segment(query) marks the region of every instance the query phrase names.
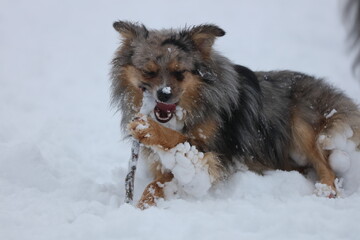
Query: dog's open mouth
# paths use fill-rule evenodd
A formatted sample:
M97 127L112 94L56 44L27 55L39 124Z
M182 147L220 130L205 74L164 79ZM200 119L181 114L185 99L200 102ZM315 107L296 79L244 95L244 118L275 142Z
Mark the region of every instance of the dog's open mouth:
M165 123L169 121L173 116L175 112L176 108L176 104L168 104L160 102L157 102L157 103L154 109L154 113L157 120L158 121L162 123Z

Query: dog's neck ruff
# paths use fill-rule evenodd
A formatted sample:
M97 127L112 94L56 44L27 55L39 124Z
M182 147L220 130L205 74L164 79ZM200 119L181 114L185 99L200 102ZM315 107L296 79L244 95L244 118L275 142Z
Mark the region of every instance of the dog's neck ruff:
M171 120L176 110L176 104L168 104L161 102L157 102L155 107L154 109L154 113L156 120L162 123L166 123Z

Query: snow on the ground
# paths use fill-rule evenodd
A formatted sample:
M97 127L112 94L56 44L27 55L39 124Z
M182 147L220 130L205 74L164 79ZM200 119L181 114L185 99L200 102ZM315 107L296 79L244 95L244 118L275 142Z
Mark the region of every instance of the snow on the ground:
M194 1L187 0L173 2L164 0L144 1L91 1L3 0L0 5L0 239L88 239L334 239L360 239L360 194L359 153L350 153L353 160L348 168L348 178L344 179L345 197L334 199L321 198L314 195L314 177L306 177L296 172L270 171L261 176L247 171L239 172L223 183L217 185L206 195L199 198L174 199L160 202L158 207L142 211L124 203L124 179L130 154L130 143L122 140L119 124L119 114L109 107L109 63L120 38L112 28L112 21L124 19L142 22L153 28L175 27L212 22L226 29L227 35L217 40L216 47L232 60L256 70L291 69L324 77L359 102L360 87L351 74L351 59L346 52L345 33L340 16L339 3L335 0L313 0L291 1L286 0ZM149 178L145 164L140 161L134 197L138 199ZM343 152L336 152L334 157L349 163ZM337 166L339 171L346 171L346 167Z

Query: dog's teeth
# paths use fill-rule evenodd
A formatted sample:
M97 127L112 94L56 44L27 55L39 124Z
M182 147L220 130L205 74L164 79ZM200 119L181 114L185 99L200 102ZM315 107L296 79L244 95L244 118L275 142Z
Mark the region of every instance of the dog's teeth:
M170 120L171 116L171 114L169 114L164 118L165 117L161 117L161 114L157 112L155 112L157 119L161 120L162 121L166 121Z

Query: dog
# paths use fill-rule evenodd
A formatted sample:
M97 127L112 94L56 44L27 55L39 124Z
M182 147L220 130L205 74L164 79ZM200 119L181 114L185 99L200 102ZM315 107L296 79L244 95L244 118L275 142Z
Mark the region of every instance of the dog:
M341 135L352 141L358 151L360 142L360 114L358 106L339 90L329 85L322 80L299 72L287 71L253 72L246 67L235 64L212 48L216 38L225 36L225 31L216 25L206 24L180 29L150 30L141 24L124 21L117 21L112 25L120 34L123 40L112 61L111 77L112 81L112 100L122 112L121 126L124 132L142 143L142 154L151 166L155 179L147 186L137 206L143 209L156 204L157 199L164 198L164 184L170 182L174 177L174 172L166 168L159 159L160 152L170 151L180 144L188 143L202 153L200 160L210 176L213 184L231 175L238 164L245 164L251 170L258 172L268 169L299 170L305 167L313 167L321 184L328 187L327 197L337 197L336 181L337 177L329 162L329 158L333 152L337 150L336 137ZM152 97L154 102L149 115L140 114L140 110L145 95ZM176 116L175 109L182 109L181 117Z

